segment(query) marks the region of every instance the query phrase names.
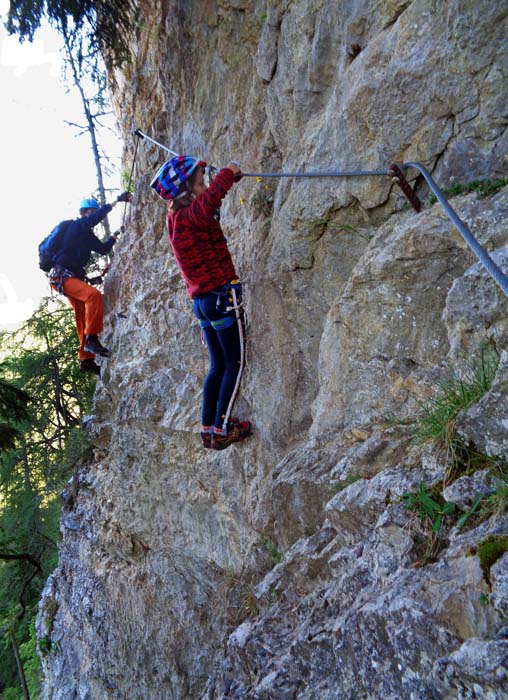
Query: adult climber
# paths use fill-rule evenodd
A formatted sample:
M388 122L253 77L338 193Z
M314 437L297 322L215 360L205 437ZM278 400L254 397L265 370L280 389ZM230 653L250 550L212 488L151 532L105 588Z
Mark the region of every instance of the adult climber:
M100 343L98 336L103 331L103 300L101 292L86 281L85 269L93 252L105 255L111 251L117 239L118 233L112 235L103 243L93 232L93 228L105 218L118 202L131 202L131 194L123 191L112 204L100 205L94 198L86 198L81 201L78 218L69 223L58 246L58 250L55 255L53 267L49 274L50 283L53 288L67 297L74 310L76 327L80 343L78 355L80 360L80 371L100 374L100 368L95 361L95 356L110 357L110 351Z
M232 418L231 411L238 391L244 355L244 342L241 289L226 241L216 215L219 206L236 179L241 176L238 164L231 162L217 174L209 186L205 187L204 174L205 162L183 155L172 158L160 168L151 185L158 195L169 203L167 221L170 243L184 280L209 351L210 367L203 386L201 438L203 447L220 450L247 437L251 431L250 423Z

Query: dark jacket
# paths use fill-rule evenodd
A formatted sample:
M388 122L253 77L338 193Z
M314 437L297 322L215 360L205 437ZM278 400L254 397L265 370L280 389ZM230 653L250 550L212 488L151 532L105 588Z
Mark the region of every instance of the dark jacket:
M168 210L168 227L170 242L187 287L190 297L194 298L226 284L237 276L226 241L219 223L214 217L215 213L234 181L234 174L229 168L223 168L216 176L208 188L188 206L175 212Z
M111 204L106 204L85 217L74 220L68 227L64 234L60 252L56 255L55 265L59 265L75 274L80 280L85 278L85 268L89 261L92 251L105 255L111 251L116 239L112 235L103 243L93 233L93 227L103 220L112 209Z

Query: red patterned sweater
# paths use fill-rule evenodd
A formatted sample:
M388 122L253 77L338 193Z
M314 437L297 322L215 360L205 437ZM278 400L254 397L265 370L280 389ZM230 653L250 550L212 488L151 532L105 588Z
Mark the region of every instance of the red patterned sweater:
M194 200L192 204L175 212L169 211L167 219L170 243L186 284L189 296L193 299L227 283L237 277L227 243L219 223L214 217L215 212L234 182L234 174L229 168L223 168L216 176L208 188Z

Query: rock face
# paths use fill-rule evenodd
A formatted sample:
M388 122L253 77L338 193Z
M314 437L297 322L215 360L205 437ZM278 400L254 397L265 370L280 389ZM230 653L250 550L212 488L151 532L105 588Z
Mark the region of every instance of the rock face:
M437 203L414 213L390 178L242 180L228 195L221 218L244 288L249 325L248 361L236 414L252 419L255 434L246 443L212 455L200 448L198 432L201 389L207 362L191 307L167 242L164 206L148 186L165 153L144 141L136 165L136 192L128 233L121 239L106 286L105 342L113 351L98 380L90 437L95 447L95 462L75 477L63 510L60 561L44 592L37 632L53 644L43 659L46 700L311 700L507 698L508 650L507 554L501 553L488 572L480 561L481 546L491 535L501 547L508 530L508 515L467 521L464 527L443 526L438 548L425 558L424 546L435 545L430 528L405 508L401 497L424 484L453 496L445 454L417 444L410 426L438 384L476 361L486 342L501 354L507 343L506 297L480 267ZM366 0L338 3L331 0L165 0L141 4L142 21L130 68L111 77L118 118L126 137L126 163L134 155L130 132L135 125L173 149L202 156L219 167L235 156L247 171L386 168L394 161L421 160L442 187L479 178L498 178L506 172L508 81L508 6L488 0ZM508 364L504 354L493 387L457 419L459 432L487 455L508 457ZM506 271L508 190L482 200L473 192L451 202ZM460 512L467 511L474 493L460 488ZM426 187L419 177L412 181L425 201Z

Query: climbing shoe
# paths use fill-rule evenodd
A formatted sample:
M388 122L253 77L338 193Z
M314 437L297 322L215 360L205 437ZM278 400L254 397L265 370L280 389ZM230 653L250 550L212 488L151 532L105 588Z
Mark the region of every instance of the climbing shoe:
M211 448L217 450L221 450L229 447L232 443L239 442L248 437L251 433L251 424L247 421L240 421L237 419L230 419L228 426L227 434L213 433L211 441Z
M90 373L94 373L100 376L100 368L95 362L93 358L89 358L81 361L79 369L82 372Z
M105 348L100 342L97 335L87 335L85 338L84 351L88 352L105 357L110 357L111 353L109 349Z

